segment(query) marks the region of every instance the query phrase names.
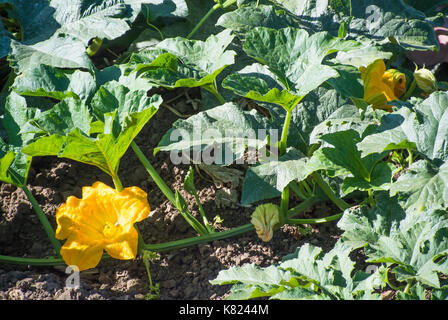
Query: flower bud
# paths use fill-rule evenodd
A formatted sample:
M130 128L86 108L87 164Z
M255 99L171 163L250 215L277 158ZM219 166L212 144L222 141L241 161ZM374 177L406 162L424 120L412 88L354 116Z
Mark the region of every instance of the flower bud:
M416 82L418 87L426 93L431 93L437 90L437 81L435 77L431 71L425 68L421 69L417 69L414 73L414 78Z
M258 237L262 240L266 242L270 241L272 239L275 225L279 224L279 209L277 205L271 204L263 204L258 206L252 215L251 222L254 226L256 230Z

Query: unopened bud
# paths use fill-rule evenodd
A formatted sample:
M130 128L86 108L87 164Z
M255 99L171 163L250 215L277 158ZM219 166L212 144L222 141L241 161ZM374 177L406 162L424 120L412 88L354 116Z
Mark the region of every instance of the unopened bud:
M258 206L255 210L252 215L251 223L253 224L256 230L258 237L262 240L266 242L270 241L273 236L274 228L279 222L279 209L277 205L271 204L263 204Z
M421 69L417 69L414 73L414 78L416 82L418 87L426 93L431 93L437 90L437 81L433 73L429 70L425 68Z

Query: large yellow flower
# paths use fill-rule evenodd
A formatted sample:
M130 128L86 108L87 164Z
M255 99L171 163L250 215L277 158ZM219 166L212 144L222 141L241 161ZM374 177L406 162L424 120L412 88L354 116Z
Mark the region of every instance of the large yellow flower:
M133 224L147 218L150 212L150 207L147 200L147 193L137 187L125 188L120 192L100 182L96 182L90 187L82 187L82 200L72 196L68 197L66 203L58 208L56 214L57 225L56 236L59 240L67 239L60 252L67 265L76 265L80 271L95 267L101 259L104 249L113 258L125 260L136 258L138 243L138 233Z
M383 59L378 59L366 68L362 67L360 69L361 75L364 85L364 99L367 103L372 104L374 109L385 109L392 112L392 107L386 104L389 101L397 100L406 90L406 76L402 73L394 69L388 69L387 71Z

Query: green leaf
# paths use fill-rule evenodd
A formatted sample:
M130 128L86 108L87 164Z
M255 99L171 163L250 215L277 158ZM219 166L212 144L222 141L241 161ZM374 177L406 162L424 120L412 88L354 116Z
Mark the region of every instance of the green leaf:
M279 29L287 27L292 27L295 25L291 18L286 15L275 10L274 6L268 5L260 5L256 7L252 6L240 7L238 9L222 14L218 20L217 25L243 34L248 32L255 27L266 27L274 29Z
M353 209L348 209L338 224L338 227L345 231L341 239L344 243L353 247L365 246L365 252L368 257L368 262L379 263L385 263L389 266L393 264L398 265L390 271L396 275L397 281L407 281L416 280L424 285L436 288L440 288L438 273L448 274L448 263L446 257L448 250L448 231L447 227L448 217L448 212L439 210L429 210L422 212L404 214L393 201L381 198L371 210L364 207Z
M31 122L34 126L47 133L56 134L63 136L66 135L76 128L85 133L89 133L91 117L90 115L88 106L79 99L71 98L66 98L49 110L42 112L39 116L34 118Z
M394 55L390 52L383 51L384 49L374 43L370 42L368 43L364 43L362 47L346 52L338 52L335 58L330 61L340 64L353 66L357 68L366 67L373 62L379 59L383 59L388 60Z
M223 82L223 87L233 90L238 94L257 100L279 104L287 110L292 110L304 96L319 86L328 79L338 76L338 72L329 66L322 63L326 56L337 51L347 51L359 47L359 44L353 41L347 41L330 36L326 31L310 35L304 30L293 28L285 28L278 30L268 28L258 27L247 33L243 48L247 54L269 69L269 73L261 70L257 72L265 75L261 78L248 69L245 73L229 75ZM268 77L270 82L275 81L276 85L273 89L264 78ZM253 85L254 89L250 90Z
M47 135L28 145L24 150L29 155L42 155L45 150L54 155L58 147L62 148L57 152L57 156L66 158L96 166L113 177L117 172L120 160L133 140L150 118L154 115L162 101L159 95L148 98L145 91L132 91L114 82L111 82L100 88L92 100L92 107L94 114L101 115L100 120L104 121L104 126L95 125L94 130L90 130L91 117L86 106L81 101L70 98L64 100L51 109L45 112L43 117L33 120L39 128L47 133ZM42 150L38 148L46 144L49 145ZM91 131L95 133L90 137Z
M11 42L11 54L8 58L12 67L14 67L20 73L28 69L34 68L38 63L60 68L81 68L90 69L92 64L86 52L83 43L72 37L67 35L59 34L47 40L39 42L33 45L25 45L13 40Z
M130 27L124 18L128 15L128 9L125 3L120 0L111 0L101 1L95 0L91 1L79 0L52 0L51 5L55 11L53 16L60 26L56 33L67 34L82 41L86 46L90 39L97 37L103 39L114 39L119 37L129 30Z
M233 267L227 270L222 270L214 280L208 281L213 285L217 285L232 284L240 282L244 283L244 286L237 286L231 290L231 295L226 299L248 299L272 295L282 291L285 283L286 284L290 281L291 277L290 273L279 269L274 266L261 269L257 265L253 264L247 264L241 267Z
M439 47L432 25L424 14L402 1L374 0L359 0L355 1L351 1L351 11L344 14L350 14L351 19L348 28L348 37L357 39L361 36L375 41L380 41L391 38L395 38L399 45L408 50L437 50ZM274 0L274 2L282 6L296 16L299 20L301 26L314 32L325 30L336 36L338 33L340 22L348 16L335 14L334 9L328 6L328 0L303 0L299 1L283 0Z
M20 132L30 128L27 122L40 112L36 109L28 107L25 99L15 93L11 93L6 99L5 112L2 121L2 136L0 140L0 180L4 182L12 184L19 187L26 185L27 178L31 163L31 158L22 152L22 147L34 137L34 133Z
M390 190L392 196L398 194L404 201L404 207L411 212L415 211L419 212L428 209L448 208L448 163L446 162L439 167L427 160L421 160L412 164L405 173L400 176L397 181L392 184Z
M267 143L267 136L271 129L276 130L267 119L259 114L254 110L250 112L244 111L234 103L226 103L226 104L204 111L192 116L185 120L177 120L172 127L162 138L154 152L163 151L169 151L176 152L183 151L186 156L188 152L188 161L193 161L200 162L202 157L203 162L210 164L214 162L219 165L228 165L242 158L246 149L251 148L259 150L265 147ZM209 152L214 149L214 157Z
M395 112L386 115L381 118L381 124L378 128L377 133L367 136L358 146L364 156L370 153L407 148L405 149L417 150L431 160L437 159L444 160L448 160L448 93L444 92L435 92L426 99L418 104L412 109L406 108L402 108Z
M308 174L318 170L326 170L331 172L330 176L341 175L351 173L353 177L345 177L342 189L347 193L356 190L361 190L365 191L370 189L379 190L389 189L392 176L393 167L389 164L383 164L379 163L386 154L371 154L365 157L361 157L361 154L355 145L361 141L360 134L352 129L343 131L339 131L321 136L321 140L333 146L335 148L326 147L322 147L315 152L306 166Z
M242 196L241 202L243 205L250 204L257 201L272 198L279 196L284 188L292 181L296 180L300 181L306 178L306 174L305 167L307 158L299 151L290 147L286 153L278 158L267 161L251 167L247 170L243 185Z
M214 86L214 82L217 76L228 66L234 63L235 52L231 50L225 50L232 41L234 37L229 30L224 30L218 34L209 36L206 41L190 40L180 37L166 39L158 44L153 50L146 50L132 55L126 69L140 72L141 76L157 85L171 88L180 87ZM174 57L178 58L177 62Z
M77 70L73 73L64 71L45 65L39 65L39 66L26 70L20 75L16 77L12 87L13 90L22 95L50 97L58 100L62 100L67 97L79 98L85 101L93 95L96 89L96 83L90 73Z

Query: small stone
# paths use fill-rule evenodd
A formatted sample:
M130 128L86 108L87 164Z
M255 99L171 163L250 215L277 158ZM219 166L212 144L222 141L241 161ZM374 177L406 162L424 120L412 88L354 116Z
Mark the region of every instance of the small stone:
M146 297L144 295L139 293L140 294L135 294L134 297L135 299L140 300L142 300Z

